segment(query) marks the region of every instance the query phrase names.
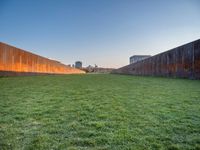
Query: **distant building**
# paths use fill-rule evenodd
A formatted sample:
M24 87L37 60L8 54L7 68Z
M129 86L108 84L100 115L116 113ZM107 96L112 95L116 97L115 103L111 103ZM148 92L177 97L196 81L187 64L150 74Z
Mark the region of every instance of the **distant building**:
M145 59L151 57L151 55L134 55L130 57L130 64L135 63L137 62Z
M80 61L76 61L75 64L75 68L82 68L82 62Z
M95 66L93 66L89 65L88 67L84 68L84 72L85 71L88 73L111 73L113 69L114 71L114 68L106 68L98 67L95 63Z

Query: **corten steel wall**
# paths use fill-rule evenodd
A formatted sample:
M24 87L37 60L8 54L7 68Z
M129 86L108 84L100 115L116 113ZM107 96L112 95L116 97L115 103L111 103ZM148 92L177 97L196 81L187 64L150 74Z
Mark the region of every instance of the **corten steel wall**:
M0 75L3 76L23 75L27 75L44 74L68 74L85 73L84 71L77 69L69 67L56 61L45 58L40 56L20 49L0 42Z
M115 70L111 73L123 74L142 75L159 76L176 77L185 78L196 79L200 79L200 39L170 50L159 54L141 61L133 64L131 64Z

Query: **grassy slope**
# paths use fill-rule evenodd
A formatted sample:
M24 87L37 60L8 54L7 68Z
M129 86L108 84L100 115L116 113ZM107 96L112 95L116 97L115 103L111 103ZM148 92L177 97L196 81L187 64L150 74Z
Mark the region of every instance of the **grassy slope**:
M66 76L45 76L0 78L0 149L97 149L185 149L200 148L200 81L194 80L173 79L146 77L140 77L116 75L68 75Z

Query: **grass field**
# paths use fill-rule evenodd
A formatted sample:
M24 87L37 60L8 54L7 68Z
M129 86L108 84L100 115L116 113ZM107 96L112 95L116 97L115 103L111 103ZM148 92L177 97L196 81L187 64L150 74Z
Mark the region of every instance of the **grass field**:
M12 77L0 78L0 149L95 149L196 149L200 149L200 81L194 80L145 77L141 77L118 75L93 74L89 75L44 76L24 77Z

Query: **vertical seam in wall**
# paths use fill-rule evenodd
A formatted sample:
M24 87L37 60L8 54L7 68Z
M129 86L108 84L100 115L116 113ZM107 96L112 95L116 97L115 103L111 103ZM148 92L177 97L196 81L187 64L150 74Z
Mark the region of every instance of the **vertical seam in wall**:
M192 63L192 78L195 78L195 72L194 74L195 69L194 67L194 63L195 59L194 61L195 56L194 55L195 55L194 50L195 45L194 47L195 44L194 42L192 46L194 46L192 47L193 51L193 56Z

